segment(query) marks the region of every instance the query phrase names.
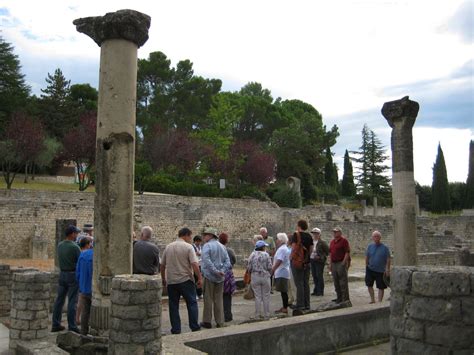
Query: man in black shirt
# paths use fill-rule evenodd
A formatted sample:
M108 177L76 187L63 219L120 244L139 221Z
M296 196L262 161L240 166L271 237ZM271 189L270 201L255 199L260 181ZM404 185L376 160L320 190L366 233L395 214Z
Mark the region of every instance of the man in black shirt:
M293 235L291 239L291 244L292 250L297 247L299 237L304 250L304 265L299 269L292 260L291 263L291 269L295 284L297 293L297 301L295 310L310 310L310 290L309 286L310 266L310 257L313 247L313 241L311 236L308 232L307 234L308 224L306 220L299 220L297 223L297 230Z

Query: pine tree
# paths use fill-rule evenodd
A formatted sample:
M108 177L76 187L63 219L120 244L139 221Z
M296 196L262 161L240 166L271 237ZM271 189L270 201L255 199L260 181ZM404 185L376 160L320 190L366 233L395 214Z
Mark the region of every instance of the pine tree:
M352 163L351 163L348 151L346 149L344 157L344 169L343 176L341 184L341 195L347 197L351 197L355 196L356 192L356 188L354 183L353 170Z
M66 80L61 70L57 68L52 76L49 72L46 79L47 85L46 89L41 89L42 93L41 98L40 113L47 131L55 138L60 139L75 126L79 123L79 118L78 113L75 109L70 98L70 80Z
M435 212L440 213L449 211L451 209L450 202L449 187L446 168L444 156L440 143L438 146L438 151L435 163L433 167L432 197L432 211Z
M469 209L474 208L474 141L472 140L470 141L469 154L469 162L468 175L466 183L466 190L464 203L464 207Z
M380 196L385 195L390 191L390 179L385 175L389 168L385 163L389 157L385 153L385 148L374 132L365 124L362 131L362 144L359 151L355 152L360 158L354 159L359 165L358 169L360 172L356 177L358 181L358 186L362 194L368 197Z
M7 125L7 122L11 117L14 112L24 107L25 102L29 95L30 89L25 83L24 76L20 71L21 67L18 56L13 53L14 48L1 37L0 38L0 119L0 134L4 130Z

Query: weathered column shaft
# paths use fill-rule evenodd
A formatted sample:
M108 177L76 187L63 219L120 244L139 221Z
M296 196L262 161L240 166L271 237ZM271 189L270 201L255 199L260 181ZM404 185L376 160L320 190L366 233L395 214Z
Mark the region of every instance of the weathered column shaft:
M78 31L87 34L101 47L96 153L96 190L94 206L95 241L94 262L93 295L91 311L91 327L99 331L106 331L109 326L110 296L111 280L114 275L132 273L132 233L133 199L136 111L137 49L147 41L151 17L132 10L121 10L101 17L91 17L74 20Z
M391 142L392 156L392 192L394 224L394 265L416 265L417 254L416 221L416 209L415 186L413 168L413 147L412 130L419 108L418 102L410 101L407 96L399 100L385 103L382 109L382 113L392 128Z

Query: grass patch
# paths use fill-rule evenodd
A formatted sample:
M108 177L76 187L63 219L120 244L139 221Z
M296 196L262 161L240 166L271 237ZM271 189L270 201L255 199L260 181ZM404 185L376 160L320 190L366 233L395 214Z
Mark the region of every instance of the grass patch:
M39 181L34 181L30 179L28 183L24 183L22 179L15 179L12 185L12 189L42 190L43 191L79 191L79 184L71 184L55 182ZM6 184L3 178L0 181L0 189L6 189ZM94 192L95 190L94 186L89 186L84 192Z

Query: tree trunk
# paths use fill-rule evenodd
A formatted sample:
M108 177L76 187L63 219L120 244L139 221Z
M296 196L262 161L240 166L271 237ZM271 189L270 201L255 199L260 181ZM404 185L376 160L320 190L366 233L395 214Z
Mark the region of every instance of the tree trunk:
M24 179L24 183L28 183L28 168L29 164L27 163L25 163L25 168Z
M35 174L36 168L35 170L35 165L36 164L32 163L31 170L30 169L31 175L31 180L33 180L34 182L35 178Z

